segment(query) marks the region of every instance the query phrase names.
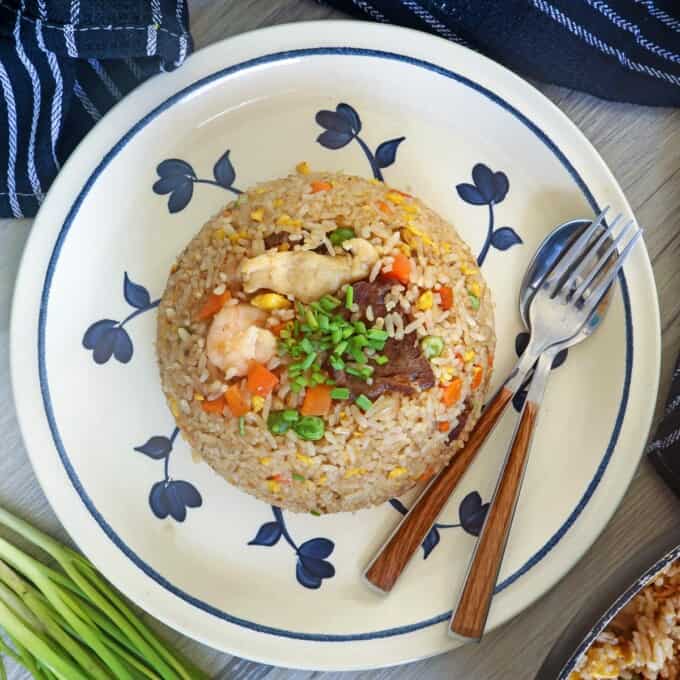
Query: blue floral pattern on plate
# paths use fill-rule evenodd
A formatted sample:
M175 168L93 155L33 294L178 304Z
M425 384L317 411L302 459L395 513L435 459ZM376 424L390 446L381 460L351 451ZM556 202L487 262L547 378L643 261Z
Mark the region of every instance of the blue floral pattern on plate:
M125 326L136 317L158 306L161 299L151 300L150 295L146 288L133 282L125 271L123 289L124 300L135 310L121 321L104 318L90 325L84 334L82 341L84 348L92 352L93 361L98 364L104 364L110 360L112 356L121 363L127 364L133 356L134 348L131 338Z
M171 478L169 471L169 463L174 443L179 433L179 429L175 427L170 437L155 435L141 445L134 447L134 450L154 460L164 460L164 479L153 484L150 491L148 501L153 514L160 519L164 519L169 516L178 522L183 522L187 515L187 508L199 508L202 504L202 496L192 483L182 480L175 480Z
M319 589L324 579L332 578L335 574L335 568L327 559L332 553L335 546L333 541L322 537L312 538L299 545L295 543L286 526L282 511L278 506L271 506L275 521L268 522L263 524L248 545L270 547L275 546L282 536L298 557L295 572L297 581L303 586L310 589Z

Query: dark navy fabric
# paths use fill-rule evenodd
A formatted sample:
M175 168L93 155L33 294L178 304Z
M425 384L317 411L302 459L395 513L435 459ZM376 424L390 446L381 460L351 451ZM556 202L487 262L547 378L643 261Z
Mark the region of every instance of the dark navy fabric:
M101 116L127 92L152 75L175 68L182 63L192 48L185 0L0 0L0 217L30 217L35 215L43 197L63 163L79 141Z
M603 98L650 105L680 106L680 0L323 0L329 4L353 14L384 23L388 22L423 30L466 45L526 76L588 92Z

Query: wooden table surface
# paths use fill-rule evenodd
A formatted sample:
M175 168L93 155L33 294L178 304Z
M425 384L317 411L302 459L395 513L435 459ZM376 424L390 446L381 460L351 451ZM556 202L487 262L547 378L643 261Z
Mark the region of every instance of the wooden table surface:
M566 623L576 613L599 582L633 550L676 525L680 516L680 502L664 485L647 462L643 460L623 502L599 540L559 585L516 619L488 636L480 645L471 645L441 656L397 668L345 674L295 671L271 668L216 652L166 629L168 637L219 680L298 680L403 679L530 680ZM656 109L607 102L554 86L538 85L583 131L608 164L624 190L645 233L645 240L652 260L660 302L663 336L662 375L659 402L663 402L680 344L680 110ZM31 226L31 221L0 220L0 443L0 504L14 509L63 540L67 540L32 471L19 432L9 386L8 329L10 302L18 261ZM198 49L223 38L262 26L294 21L343 17L338 12L309 0L189 0L192 32ZM22 670L12 666L8 671L10 680L28 677Z

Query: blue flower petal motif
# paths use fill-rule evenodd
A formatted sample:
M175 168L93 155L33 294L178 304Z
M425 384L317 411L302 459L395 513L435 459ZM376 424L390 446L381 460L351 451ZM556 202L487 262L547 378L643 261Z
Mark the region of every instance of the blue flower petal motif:
M82 339L82 344L84 348L92 352L93 359L96 364L105 364L113 357L121 363L126 364L131 360L134 350L132 339L124 326L134 318L158 306L160 300L151 301L149 293L147 289L131 280L125 271L123 282L123 295L127 303L135 310L121 321L109 319L101 319L91 324L86 330Z
M494 229L494 207L504 200L509 190L509 181L505 173L499 171L495 172L483 163L477 163L471 171L473 183L460 183L456 185L456 190L460 198L468 204L488 207L489 217L486 237L477 259L479 266L483 264L492 245L497 250L504 251L515 245L521 244L522 240L515 230L506 226L498 229Z
M152 190L157 194L162 195L169 194L168 203L168 209L171 214L179 212L187 206L192 199L195 184L208 184L220 187L238 195L242 192L233 185L237 174L230 159L230 150L226 150L213 166L214 180L199 178L190 164L180 159L167 159L158 164L156 171L159 177L153 185Z
M324 579L332 578L335 574L335 568L327 559L332 553L334 549L334 544L330 539L319 537L310 539L297 546L287 529L281 509L275 506L271 506L275 521L263 523L256 535L247 545L270 547L276 545L282 537L293 550L297 557L295 572L297 581L303 586L310 589L316 589L320 588Z
M359 134L363 128L358 112L350 105L346 103L339 103L334 111L330 110L321 110L316 113L315 119L317 124L325 130L318 135L316 141L325 148L333 150L341 149L352 141L356 140L370 164L374 178L383 181L382 169L387 168L395 162L398 147L405 140L403 136L385 141L379 144L374 154Z
M514 396L512 400L513 406L517 412L521 411L528 393L528 389L533 373L529 373L522 386ZM518 357L522 354L528 345L529 337L529 333L523 331L518 334L515 339L515 350ZM564 349L556 355L551 366L551 370L557 369L567 360L568 354L568 349Z
M149 438L144 444L134 447L134 450L145 455L154 460L164 460L164 479L153 484L150 490L148 501L153 514L160 519L164 519L169 516L178 522L183 522L186 518L188 508L199 508L203 503L201 495L194 485L186 481L170 479L169 470L169 462L174 443L180 431L176 427L170 437L160 435Z
M274 521L263 524L258 531L256 535L248 544L249 545L272 546L276 544L282 536L282 532L278 522Z
M436 526L430 530L425 538L422 543L423 553L423 560L427 559L429 555L435 547L439 544L440 540L440 534Z
M483 503L480 494L476 491L472 491L465 496L461 502L459 508L459 517L461 527L468 533L474 536L479 536L489 507L489 503Z

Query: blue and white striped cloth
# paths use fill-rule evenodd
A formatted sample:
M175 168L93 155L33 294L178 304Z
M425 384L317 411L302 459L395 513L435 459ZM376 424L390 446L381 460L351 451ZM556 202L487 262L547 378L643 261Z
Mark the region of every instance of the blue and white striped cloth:
M192 48L185 0L0 0L0 217L29 217L34 215L60 167L82 137L104 113L126 93L151 75L180 66Z
M592 93L603 98L652 105L680 106L680 0L323 0L337 8L383 23L394 23L427 31L478 50L521 74Z

